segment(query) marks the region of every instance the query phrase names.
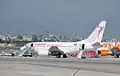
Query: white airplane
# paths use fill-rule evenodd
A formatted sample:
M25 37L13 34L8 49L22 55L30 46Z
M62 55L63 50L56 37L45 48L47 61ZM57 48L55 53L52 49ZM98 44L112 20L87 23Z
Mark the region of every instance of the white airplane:
M106 21L101 21L100 23L95 29L90 36L86 39L76 42L33 42L25 44L24 46L19 49L22 50L23 50L31 46L32 43L33 45L33 47L36 53L37 51L38 55L48 55L48 53L49 49L53 46L57 46L59 49L65 53L76 52L80 50L81 49L82 49L84 43L84 48L88 48L86 49L91 48L93 48L93 46L91 46L97 42L101 42L105 28L106 24Z

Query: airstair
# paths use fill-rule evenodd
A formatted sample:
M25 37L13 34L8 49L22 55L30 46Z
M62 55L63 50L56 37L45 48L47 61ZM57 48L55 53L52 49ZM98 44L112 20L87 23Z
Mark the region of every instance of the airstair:
M27 46L24 46L26 47L22 50L21 49L22 52L17 56L22 56L26 57L29 56L30 57L37 56L37 54L34 50L34 47L29 46L31 47Z

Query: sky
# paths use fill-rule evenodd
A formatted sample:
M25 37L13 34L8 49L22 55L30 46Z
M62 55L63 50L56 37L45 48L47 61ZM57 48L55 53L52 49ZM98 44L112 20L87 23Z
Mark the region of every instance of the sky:
M22 34L35 33L39 33L43 32L48 31L54 34L59 35L64 35L69 36L73 34L71 33L75 33L79 36L88 36L100 22L100 21L105 20L107 21L107 25L105 31L105 35L108 36L120 36L119 32L120 24L120 0L0 0L0 32L18 33Z

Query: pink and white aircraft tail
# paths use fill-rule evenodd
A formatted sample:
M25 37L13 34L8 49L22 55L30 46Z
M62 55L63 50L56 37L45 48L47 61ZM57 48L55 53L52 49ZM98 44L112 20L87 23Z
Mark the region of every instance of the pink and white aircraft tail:
M53 46L57 46L59 49L65 53L75 52L80 50L81 48L82 50L82 46L84 43L85 47L83 48L93 48L93 46L91 46L97 42L101 42L101 41L103 37L104 32L106 24L106 21L101 21L100 23L91 34L89 37L83 40L76 42L32 42L34 50L39 54L37 55L48 55L48 53L49 49ZM31 43L28 43L19 49L23 50L27 48L30 47Z
M89 37L86 39L78 42L89 43L101 42L101 41L103 37L104 32L106 24L106 21L101 21L99 25L97 26L99 27L96 27Z

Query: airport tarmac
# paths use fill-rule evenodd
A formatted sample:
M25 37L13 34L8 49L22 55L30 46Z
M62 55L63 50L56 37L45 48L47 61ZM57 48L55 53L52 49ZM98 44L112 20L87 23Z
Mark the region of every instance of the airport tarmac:
M119 69L120 63L120 59L115 59L111 57L107 57L97 58L80 59L74 58L57 58L45 56L42 56L38 57L32 57L34 58L26 57L0 57L0 75L3 76L120 76L120 67Z

